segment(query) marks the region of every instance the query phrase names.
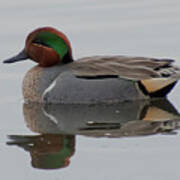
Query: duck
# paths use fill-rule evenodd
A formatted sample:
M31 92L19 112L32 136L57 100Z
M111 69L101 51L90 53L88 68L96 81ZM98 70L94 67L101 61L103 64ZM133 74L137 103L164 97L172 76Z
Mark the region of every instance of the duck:
M23 81L22 90L25 101L43 103L84 104L115 103L138 100L164 98L173 88L179 79L180 77L180 68L173 64L175 60L167 58L155 58L134 56L126 56L122 55L116 56L106 56L100 55L88 57L84 57L77 60L73 58L71 45L66 35L53 27L41 27L30 32L25 41L25 46L21 52L14 56L2 62L8 64L18 62L29 59L39 64L29 70L26 74Z

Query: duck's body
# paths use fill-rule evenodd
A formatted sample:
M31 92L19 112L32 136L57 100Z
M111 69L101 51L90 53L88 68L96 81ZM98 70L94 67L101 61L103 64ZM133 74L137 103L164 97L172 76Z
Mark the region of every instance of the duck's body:
M74 62L63 66L55 66L48 68L44 68L37 66L31 69L26 75L24 79L23 86L23 90L24 98L28 100L33 101L47 103L86 103L84 104L91 103L91 104L98 103L110 103L141 99L149 98L141 92L135 82L128 80L116 77L117 76L97 77L78 77L75 70L72 68L76 68L76 62Z
M178 68L171 66L172 60L160 60L147 58L118 56L114 57L100 56L96 56L81 59L68 64L52 66L52 67L45 68L38 66L31 69L24 78L23 89L24 98L31 101L50 103L106 103L121 102L133 100L146 99L154 97L163 97L170 91L176 81L179 74Z
M39 63L39 65L31 69L25 76L23 84L23 93L26 100L44 103L110 103L146 99L154 97L164 97L169 92L180 77L180 69L172 64L175 61L168 59L161 59L138 57L114 56L98 56L83 58L76 61L73 61L70 44L65 35L52 28L41 28L34 31L27 37L25 49L17 56L4 62L9 63L17 61L19 59L25 59L30 58ZM57 48L62 45L60 49Z

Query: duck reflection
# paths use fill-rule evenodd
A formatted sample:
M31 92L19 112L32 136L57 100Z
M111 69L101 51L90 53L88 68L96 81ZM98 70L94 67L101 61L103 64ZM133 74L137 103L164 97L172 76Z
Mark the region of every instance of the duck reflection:
M162 132L170 132L178 128L180 124L180 118L179 114L173 106L169 101L165 99L150 101L144 101L128 102L119 104L99 105L75 105L49 104L38 104L32 103L24 104L24 116L27 126L34 132L45 134L57 134L86 135L96 137L102 136L115 137L130 136L147 135L154 134Z
M174 133L174 131L180 127L180 115L167 99L160 99L162 100L147 101L127 102L119 104L99 105L73 105L51 104L46 104L28 103L23 105L25 123L34 132L40 133L42 135L32 136L22 136L12 135L8 137L12 140L6 144L11 145L16 145L23 148L25 150L30 152L32 159L32 166L36 168L49 169L60 168L68 166L70 161L70 157L75 153L75 135L81 135L95 137L119 137L142 136L160 133Z
M8 137L12 140L11 142L7 142L8 145L16 145L22 148L26 151L30 152L30 153L32 160L32 165L34 168L47 169L53 169L62 168L68 166L70 162L70 157L74 154L75 144L75 137L72 135L61 135L45 134L47 135L27 136L20 136L12 135Z

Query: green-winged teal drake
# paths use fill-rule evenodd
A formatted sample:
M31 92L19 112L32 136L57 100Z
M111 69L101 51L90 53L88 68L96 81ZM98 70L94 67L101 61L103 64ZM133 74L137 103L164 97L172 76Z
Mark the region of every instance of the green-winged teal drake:
M23 93L25 100L46 103L109 103L120 102L159 97L163 97L167 95L180 77L180 68L173 65L174 60L170 59L161 59L141 57L115 56L95 56L82 58L76 61L73 59L71 46L69 41L63 33L51 27L43 27L35 30L29 34L26 40L25 47L19 54L9 59L4 61L4 63L11 63L27 59L31 59L39 64L32 68L26 75L23 82Z

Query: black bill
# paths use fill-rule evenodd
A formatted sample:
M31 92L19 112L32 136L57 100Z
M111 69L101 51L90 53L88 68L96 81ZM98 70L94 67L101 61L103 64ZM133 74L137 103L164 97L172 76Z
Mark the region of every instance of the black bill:
M20 53L13 57L3 61L3 63L12 63L20 61L22 61L29 58L28 54L26 53L24 49L20 52Z

